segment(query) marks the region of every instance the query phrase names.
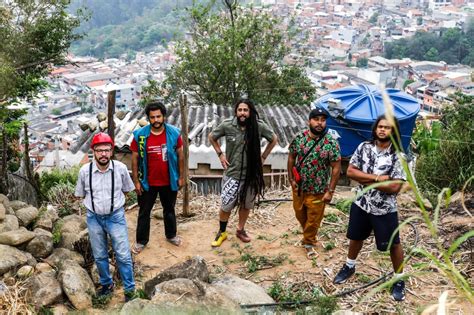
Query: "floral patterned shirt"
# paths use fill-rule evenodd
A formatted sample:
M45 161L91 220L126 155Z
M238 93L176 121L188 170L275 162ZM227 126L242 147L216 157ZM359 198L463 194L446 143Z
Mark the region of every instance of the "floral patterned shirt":
M362 142L357 148L351 158L349 163L364 173L380 175L389 175L391 179L397 179L406 181L406 175L403 169L397 154L391 152L390 147L381 151L377 149L376 145L370 142ZM397 211L396 194L389 194L376 189L371 189L355 200L355 204L368 213L376 215L383 215ZM364 185L358 185L358 194L364 189Z
M309 129L298 133L289 146L289 152L295 154L296 154L295 165L298 168L301 179L300 185L303 192L314 193L323 193L327 191L330 177L330 163L341 160L339 144L330 134L326 133L323 140L310 138ZM308 155L301 164L301 161L308 151L313 146L315 141L319 141L319 142Z

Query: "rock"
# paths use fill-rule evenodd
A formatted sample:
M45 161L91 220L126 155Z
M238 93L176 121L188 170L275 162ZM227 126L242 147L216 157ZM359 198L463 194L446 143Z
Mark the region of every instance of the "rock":
M143 118L139 120L138 119L138 123L140 127L144 127L144 126L148 125L148 121L144 118Z
M82 131L86 131L89 127L89 125L85 123L81 123L80 125L79 123L79 127L80 127Z
M67 260L72 260L76 262L80 265L84 265L84 259L82 255L76 252L63 248L58 248L54 249L52 254L43 261L45 261L52 266L58 268Z
M0 234L0 244L15 246L25 243L29 241L35 237L35 233L32 232L23 227L20 228L20 229L12 231L4 232Z
M255 304L276 303L266 292L263 288L256 284L252 282L232 275L229 275L222 278L218 279L211 284L215 289L223 295L228 297L231 300L238 304Z
M34 256L30 253L28 252L24 252L25 256L26 254L27 259L27 263L30 267L31 266L35 267L37 265L37 261Z
M93 132L97 129L98 123L94 121L92 121L88 123L89 129L92 133Z
M108 127L108 123L105 119L105 121L101 121L99 124L99 127L101 131L103 131L107 129Z
M55 271L49 264L45 263L39 263L35 266L35 271L36 269L37 273L54 273L55 275Z
M127 113L126 111L117 111L115 114L115 115L119 120L123 120L125 117Z
M92 295L95 291L94 285L87 272L74 261L68 260L63 264L59 272L58 279L66 295L75 308L79 310L84 310L92 307Z
M169 312L167 313L161 313L159 307L157 310L157 305L150 301L149 300L137 298L123 305L123 306L120 312L120 315L138 314L170 314Z
M32 239L28 244L26 248L26 251L30 253L36 258L44 258L49 256L52 252L54 248L52 234L48 232L51 235L39 234L41 235L36 234L35 238ZM42 230L40 229L36 229L35 231L38 230Z
M100 283L100 278L96 264L94 263L91 268L90 272L91 278L93 282L95 285L99 285ZM112 274L113 276L115 272L115 268L113 265L109 264L109 268L111 276Z
M180 296L184 294L188 297L193 297L198 298L205 295L205 291L203 286L198 283L195 283L193 280L182 278L175 279L163 282L156 286L155 291L155 295L153 298L155 301L155 297L159 294L164 293L172 294Z
M14 200L9 202L10 207L16 212L18 210L22 208L28 207L28 203L27 205L25 202L17 200Z
M103 112L99 112L97 115L97 119L99 122L106 121L107 119L107 114Z
M166 306L171 305L173 306L178 305L185 309L202 309L206 313L214 313L220 309L226 309L226 314L234 310L239 310L239 305L223 295L213 287L206 283L196 280L179 278L163 282L156 286L155 290L155 294L152 299L153 303Z
M152 214L155 219L159 220L163 220L163 211L161 210L157 210L152 212L154 213Z
M21 279L25 279L33 275L34 271L34 267L33 267L29 265L26 265L22 267L17 271L16 276Z
M0 204L0 221L3 221L5 219L6 215L6 210L5 206L1 203Z
M26 227L36 219L39 213L39 212L37 208L32 206L29 206L29 207L18 209L15 213L19 220L20 225L24 226Z
M13 231L19 229L19 222L16 216L14 215L7 214L4 219L3 222L0 223L0 233L11 231Z
M4 205L6 207L10 206L9 205L9 200L7 196L3 194L0 194L0 203Z
M52 311L54 315L65 315L70 314L70 311L66 305L62 304L59 304L52 307L51 308Z
M78 234L87 227L87 226L86 222L84 218L78 215L74 214L70 215L69 215L62 218L62 224L60 230L61 234L67 233L71 233Z
M10 270L21 266L27 263L28 258L26 254L20 250L14 247L6 245L0 245L0 275L4 274Z
M0 194L0 205L1 203L4 207L7 215L9 214L13 215L15 214L14 211L11 206L8 197L2 194Z
M35 228L33 231L36 235L36 236L43 235L48 236L52 238L53 236L53 235L50 231L43 229L39 228Z
M57 207L56 207L52 205L47 205L46 211L43 213L43 217L46 217L51 219L53 223L54 224L59 218Z
M74 244L77 240L81 239L80 238L79 234L75 233L65 232L66 233L61 233L61 239L57 247L64 248L66 248L70 250L74 250Z
M167 269L166 269L153 278L145 282L144 287L145 292L148 297L152 297L155 286L162 282L167 281L178 278L184 278L192 280L196 279L200 280L204 282L209 282L209 272L205 261L203 257L199 256L196 256L182 263L176 264Z
M34 305L38 308L42 306L47 306L52 304L61 300L62 296L62 291L61 286L58 280L56 280L54 273L40 273L30 278L27 282L27 286L29 289L31 294L30 294L28 299L30 303Z
M35 223L35 227L38 228L40 228L48 231L52 231L53 227L53 223L51 219L50 218L40 217Z

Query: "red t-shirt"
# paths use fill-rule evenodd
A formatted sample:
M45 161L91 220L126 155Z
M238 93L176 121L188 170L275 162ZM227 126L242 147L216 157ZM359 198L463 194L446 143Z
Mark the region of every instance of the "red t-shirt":
M167 133L163 132L157 136L151 133L147 140L146 151L147 155L148 171L148 182L150 186L166 186L170 185L168 163L166 141L166 134ZM134 152L138 152L138 146L134 138L129 148ZM177 145L176 149L182 147L182 139L180 135L177 141Z

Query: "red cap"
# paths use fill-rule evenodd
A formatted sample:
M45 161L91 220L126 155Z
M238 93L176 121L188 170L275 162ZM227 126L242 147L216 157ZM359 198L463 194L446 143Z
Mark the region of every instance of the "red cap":
M114 144L114 143L112 139L108 134L102 132L97 134L93 137L91 144L91 148L94 148L96 145L101 144L111 144L113 148Z

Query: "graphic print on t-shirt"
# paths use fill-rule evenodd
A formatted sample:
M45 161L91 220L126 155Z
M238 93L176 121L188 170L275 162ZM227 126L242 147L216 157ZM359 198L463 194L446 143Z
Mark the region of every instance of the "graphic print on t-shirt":
M147 153L148 157L155 161L161 161L166 162L167 160L167 149L166 142L165 144L151 145L153 144L148 145L147 148Z

